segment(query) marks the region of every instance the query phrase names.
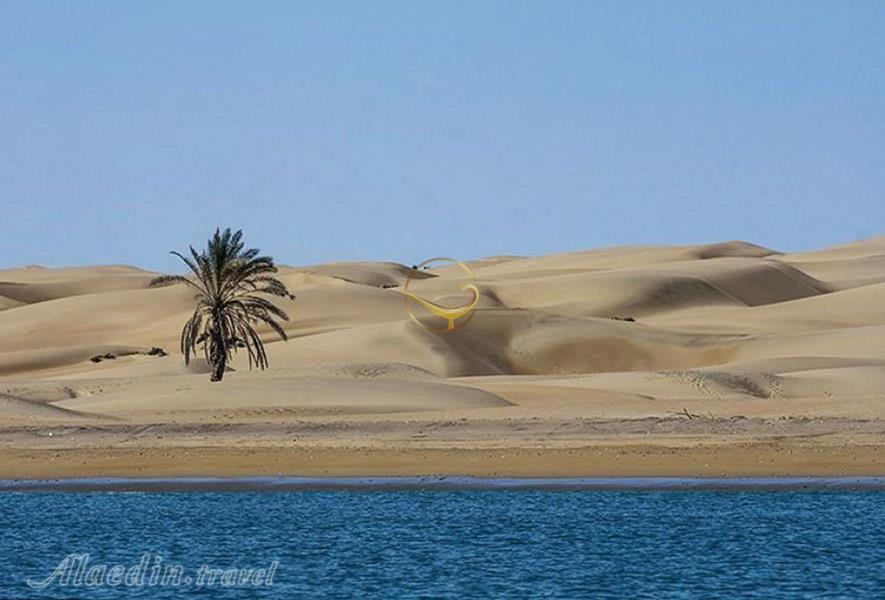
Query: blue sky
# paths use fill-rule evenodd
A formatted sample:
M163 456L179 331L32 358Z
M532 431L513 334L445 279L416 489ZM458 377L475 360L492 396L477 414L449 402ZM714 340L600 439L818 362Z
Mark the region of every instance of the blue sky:
M242 227L249 241L290 265L349 259L383 259L414 263L437 254L465 258L494 254L536 254L619 244L700 242L743 239L786 250L810 248L885 233L885 2L664 2L520 1L418 2L4 2L0 14L0 265L126 263L164 270L178 268L166 251L204 241L216 225Z

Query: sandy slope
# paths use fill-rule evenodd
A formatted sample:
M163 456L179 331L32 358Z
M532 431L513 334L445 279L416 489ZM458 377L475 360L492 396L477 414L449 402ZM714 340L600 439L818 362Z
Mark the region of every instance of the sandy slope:
M288 344L267 337L272 370L252 373L238 360L223 384L209 384L201 360L185 368L178 354L178 334L192 307L192 293L183 286L147 289L152 273L124 265L54 269L30 267L0 271L0 476L135 474L311 473L385 474L462 473L523 475L662 474L885 474L881 453L885 426L885 237L812 252L785 254L744 242L672 247L628 247L537 257L501 256L469 262L483 297L471 323L453 333L440 336L410 321L399 289L411 269L395 263L338 263L280 270L298 299L278 303L291 313ZM463 271L448 267L419 273L408 289L444 305L462 302ZM164 348L168 356L150 355L152 347Z

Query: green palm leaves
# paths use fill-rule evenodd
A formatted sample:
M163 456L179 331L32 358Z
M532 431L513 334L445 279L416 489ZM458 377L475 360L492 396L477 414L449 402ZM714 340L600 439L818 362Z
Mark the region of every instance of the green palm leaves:
M245 348L248 355L250 369L254 366L264 369L269 365L264 345L254 327L262 324L267 326L283 340L287 340L287 335L279 321L288 321L290 317L285 312L263 296L267 295L294 299L284 284L273 275L278 271L271 257L259 255L259 249L244 249L241 230L232 233L229 228L222 231L218 229L208 242L206 250L200 253L190 246L190 257L173 251L190 269L191 276L165 275L151 281L151 287L180 283L186 284L197 291L194 315L185 323L181 333L180 348L187 365L196 353L196 347L200 345L211 368L210 381L221 381L227 364L238 349Z

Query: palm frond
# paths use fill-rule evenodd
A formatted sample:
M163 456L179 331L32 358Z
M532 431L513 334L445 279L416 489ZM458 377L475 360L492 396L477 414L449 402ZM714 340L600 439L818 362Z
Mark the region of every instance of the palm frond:
M193 283L185 277L178 275L163 275L155 278L148 283L149 287L158 287L170 285L178 283Z

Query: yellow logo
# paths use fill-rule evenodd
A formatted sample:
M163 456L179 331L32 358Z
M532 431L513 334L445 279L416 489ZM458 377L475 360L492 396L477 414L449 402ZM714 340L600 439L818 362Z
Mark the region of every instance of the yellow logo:
M467 324L471 320L480 298L479 290L474 283L475 279L473 272L464 263L448 258L431 258L414 267L410 272L400 293L404 296L404 300L407 311L413 321L421 326L438 333L448 333ZM460 289L471 292L473 298L463 305L454 307L448 307L432 302L409 291L409 285L432 264L441 262L458 267L457 272L463 274L462 281L465 277L469 282L460 284ZM424 318L420 319L413 310L416 305L423 308ZM438 327L431 324L432 320L439 322L439 318L445 320L445 327ZM450 277L439 275L441 279Z

